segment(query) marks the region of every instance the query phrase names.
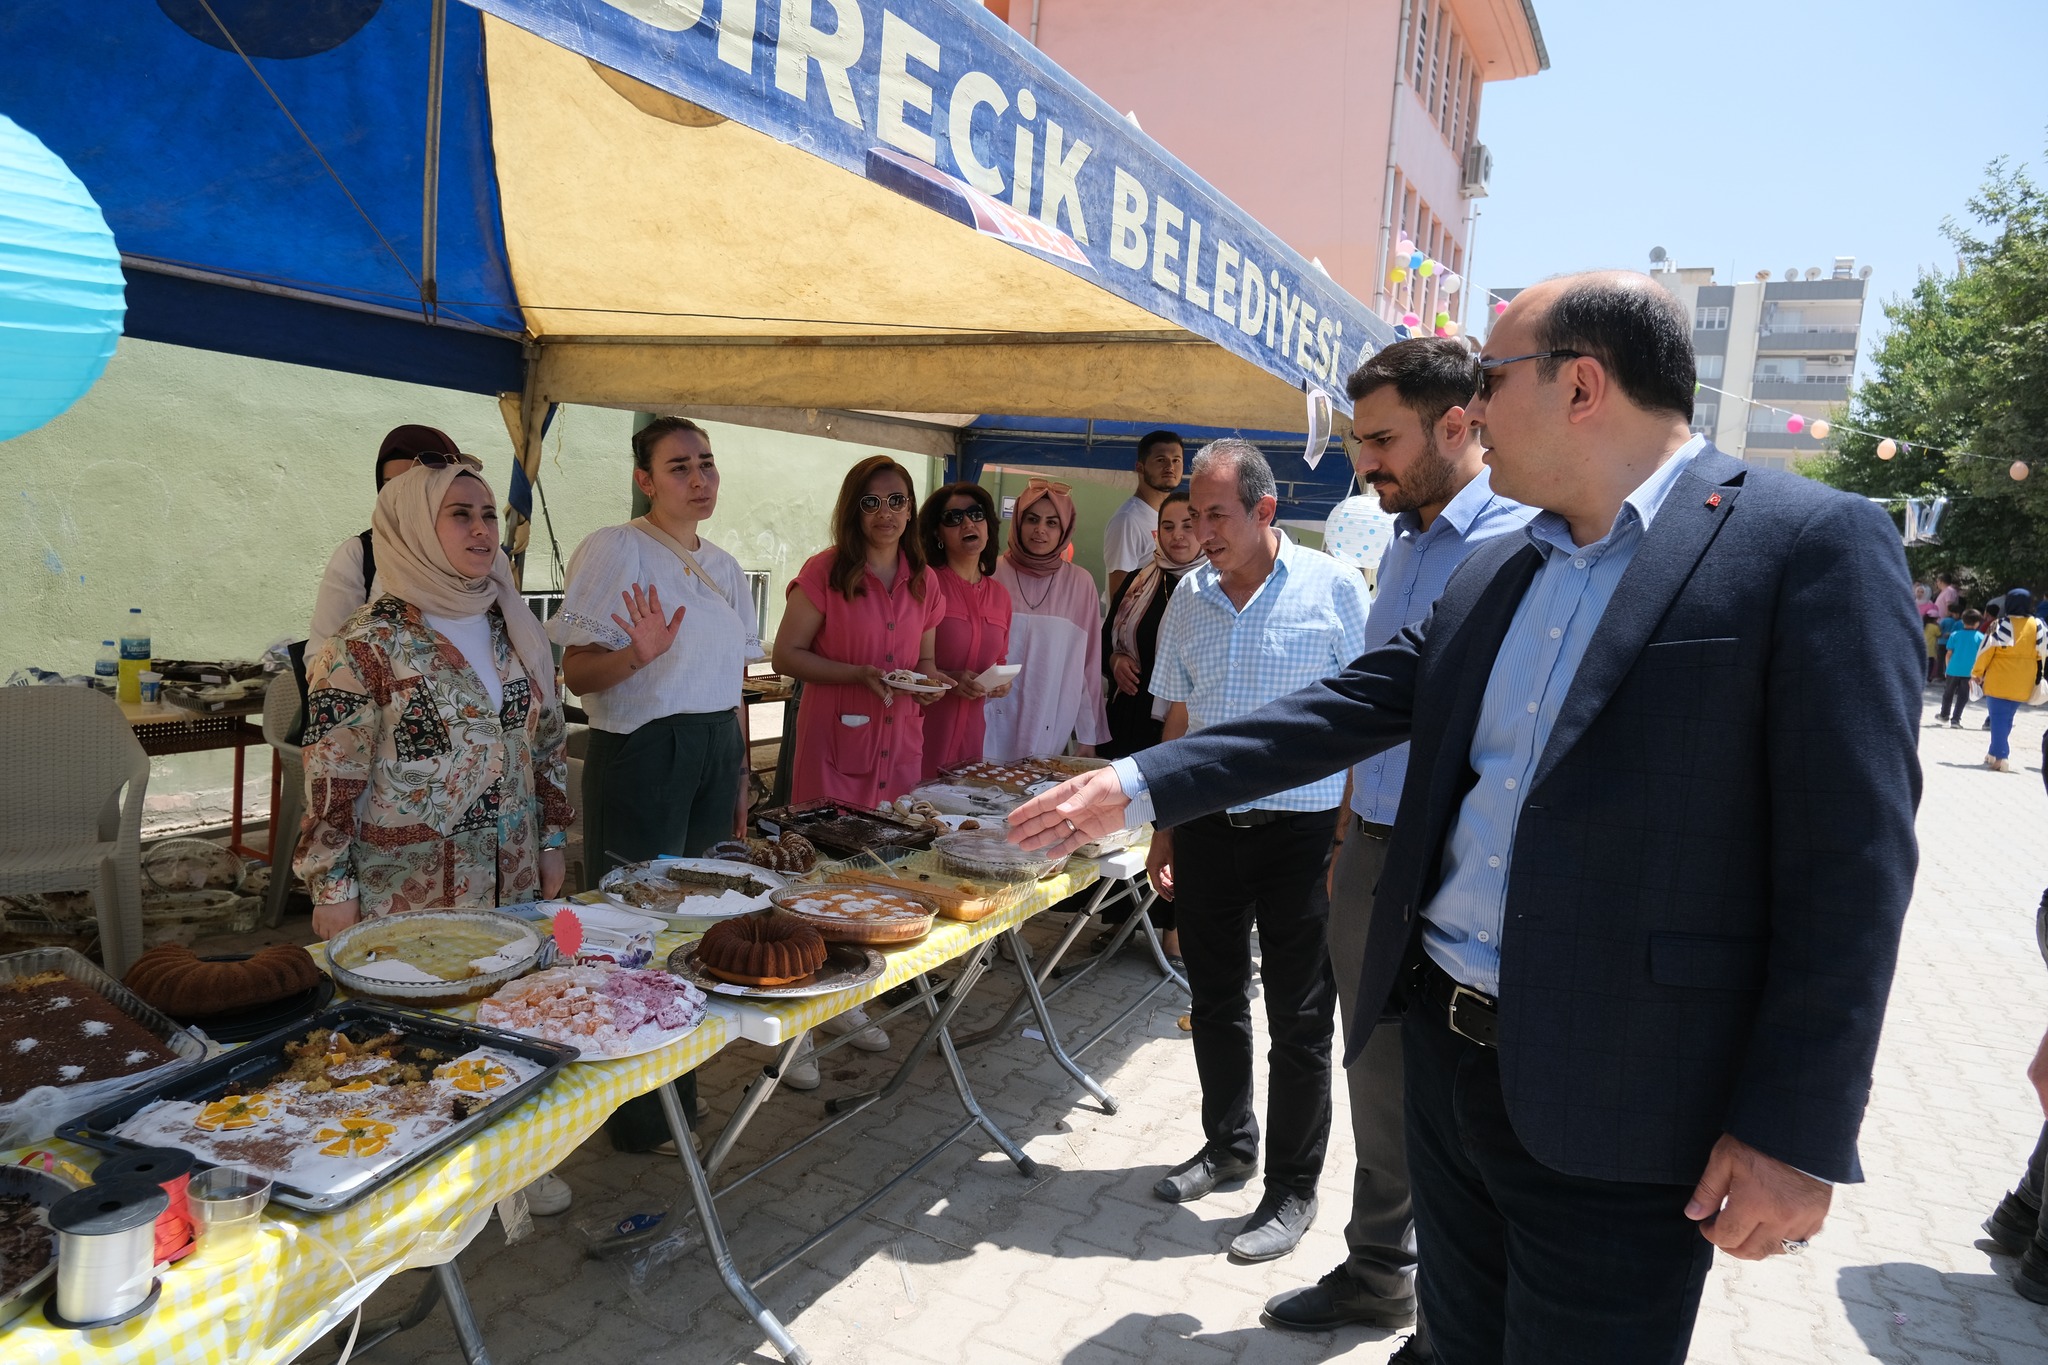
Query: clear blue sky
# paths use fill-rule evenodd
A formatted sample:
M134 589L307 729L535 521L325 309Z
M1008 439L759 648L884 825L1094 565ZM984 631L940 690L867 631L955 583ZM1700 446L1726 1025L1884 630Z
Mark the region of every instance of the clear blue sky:
M1648 0L1534 0L1553 66L1537 76L1487 87L1479 134L1495 155L1490 197L1481 201L1471 273L1477 289L1523 285L1565 270L1602 266L1646 267L1650 247L1663 245L1680 266L1712 265L1721 283L1750 279L1758 269L1829 267L1838 253L1874 267L1866 338L1883 322L1878 302L1906 292L1922 268L1954 269L1954 255L1939 231L1944 216L1962 217L1988 162L2003 155L2048 181L2048 0Z

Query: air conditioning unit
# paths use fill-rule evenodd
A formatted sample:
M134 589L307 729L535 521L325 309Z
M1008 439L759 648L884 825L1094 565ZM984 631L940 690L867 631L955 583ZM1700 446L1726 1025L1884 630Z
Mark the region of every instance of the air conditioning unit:
M1468 146L1463 160L1461 194L1465 199L1485 197L1489 194L1488 186L1492 165L1492 157L1488 148L1483 144L1475 142Z

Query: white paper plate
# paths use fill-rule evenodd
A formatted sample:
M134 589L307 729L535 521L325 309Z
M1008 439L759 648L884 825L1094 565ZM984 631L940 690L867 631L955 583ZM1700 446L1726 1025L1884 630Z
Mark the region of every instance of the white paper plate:
M788 876L744 862L710 859L665 858L616 868L601 880L599 890L609 902L633 914L660 918L699 921L726 919L767 907L771 894L786 884ZM674 910L635 906L618 893L622 886L632 881L661 879L669 867L749 877L767 886L769 890L758 897L746 898L735 894L690 896L679 902Z
M1015 680L1024 669L1021 663L992 665L976 677L977 684L987 691Z
M941 694L949 690L949 686L942 684L916 684L891 679L885 675L882 680L887 687L901 691L926 695Z

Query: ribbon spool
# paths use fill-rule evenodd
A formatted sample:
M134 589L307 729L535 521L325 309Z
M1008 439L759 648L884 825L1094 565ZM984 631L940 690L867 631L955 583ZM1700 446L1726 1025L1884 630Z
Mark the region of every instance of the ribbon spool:
M116 1325L149 1310L161 1289L154 1277L155 1222L170 1203L167 1194L147 1177L136 1176L107 1181L70 1194L52 1206L47 1218L58 1239L57 1292L44 1307L45 1318L54 1326L81 1330Z
M172 1148L140 1148L111 1157L98 1165L93 1178L97 1184L130 1177L140 1177L161 1188L168 1198L168 1206L155 1221L154 1260L160 1264L175 1262L190 1254L196 1246L187 1193L194 1158L189 1152Z

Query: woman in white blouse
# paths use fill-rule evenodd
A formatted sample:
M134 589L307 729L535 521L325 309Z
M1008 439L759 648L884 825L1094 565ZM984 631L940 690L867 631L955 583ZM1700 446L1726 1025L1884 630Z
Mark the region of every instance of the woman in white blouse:
M1100 602L1093 576L1064 557L1075 530L1075 511L1068 484L1034 478L1014 501L1008 548L993 575L1012 596L1013 610L1007 660L1023 667L1008 696L986 703L984 754L990 761L1007 762L1029 756L1051 757L1064 753L1072 740L1078 754L1093 755L1095 745L1109 742L1100 663Z
M647 516L591 533L569 559L563 607L550 626L563 654L565 683L582 699L591 727L581 793L587 879L592 885L616 864L667 855L698 856L709 845L744 831L746 767L741 686L745 665L762 654L746 581L736 559L698 534L717 507L719 476L707 433L685 417L660 417L633 436L634 483L651 505Z

